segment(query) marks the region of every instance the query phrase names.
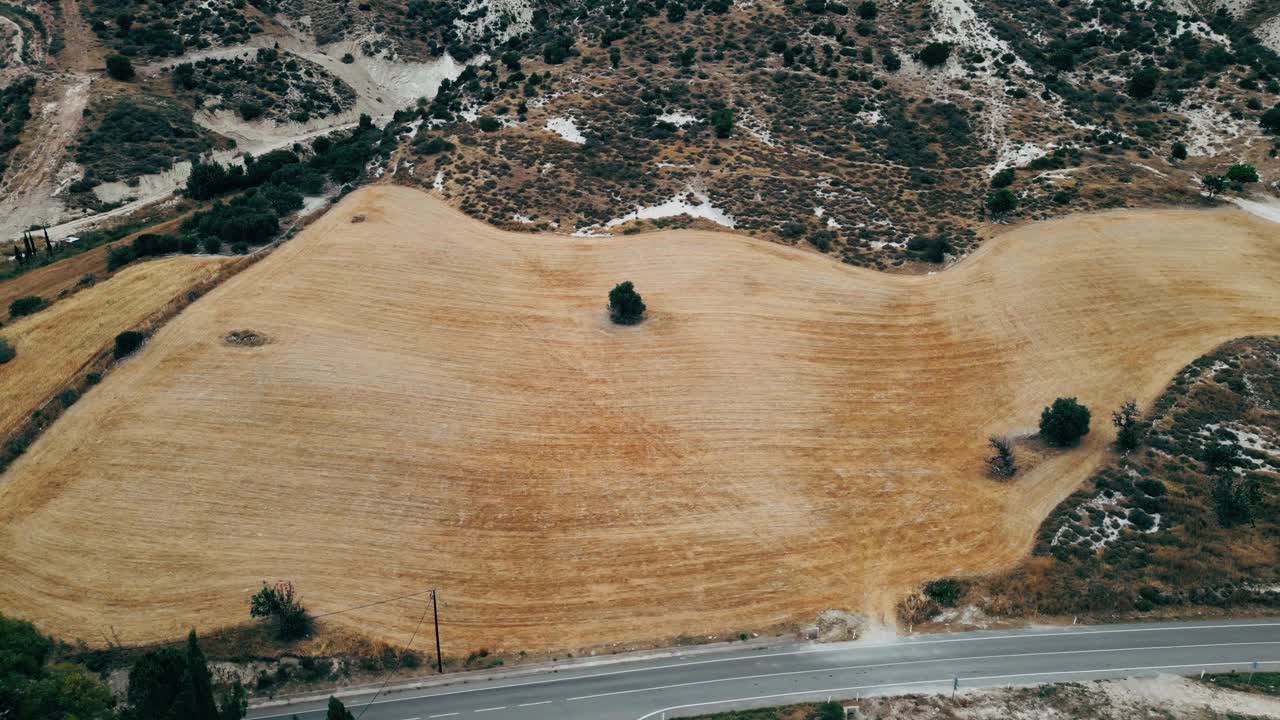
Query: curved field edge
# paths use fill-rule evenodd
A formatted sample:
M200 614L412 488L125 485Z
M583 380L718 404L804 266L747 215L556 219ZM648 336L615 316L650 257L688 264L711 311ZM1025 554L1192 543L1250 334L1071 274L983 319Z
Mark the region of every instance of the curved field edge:
M86 288L40 312L17 320L0 330L0 334L16 348L17 355L0 374L0 437L9 437L77 376L89 371L90 366L103 365L117 333L152 325L184 303L186 292L217 279L228 258L172 257L137 265L120 272L110 279Z
M776 626L808 619L826 607L889 612L898 596L928 577L993 572L1017 562L1031 547L1038 524L1107 454L1106 414L1128 396L1147 404L1186 361L1235 336L1280 332L1280 255L1271 226L1234 210L1109 213L1023 227L996 239L955 269L932 277L893 276L837 265L811 253L722 233L668 232L609 239L508 234L467 219L427 193L380 185L355 192L296 238L177 317L14 464L0 493L0 604L60 635L94 642L108 626L124 644L175 636L187 625L224 626L244 621L250 594L263 579L290 578L314 612L326 612L439 586L445 652L601 646ZM1013 484L996 484L981 473L987 435L1033 433L1040 408L1058 395L1075 395L1095 409L1094 431L1077 450L1046 454ZM397 602L330 619L389 641L407 641L420 612ZM614 328L602 308L610 286L633 279L651 311L640 327ZM229 346L223 336L248 327L270 339L260 347Z

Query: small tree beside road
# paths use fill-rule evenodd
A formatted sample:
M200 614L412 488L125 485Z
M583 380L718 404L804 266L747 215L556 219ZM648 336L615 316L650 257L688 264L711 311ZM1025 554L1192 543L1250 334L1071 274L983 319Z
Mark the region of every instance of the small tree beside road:
M295 596L295 589L290 581L278 581L272 586L264 581L261 589L251 599L250 615L254 618L270 618L275 626L277 639L284 641L292 641L306 636L310 630L310 618Z

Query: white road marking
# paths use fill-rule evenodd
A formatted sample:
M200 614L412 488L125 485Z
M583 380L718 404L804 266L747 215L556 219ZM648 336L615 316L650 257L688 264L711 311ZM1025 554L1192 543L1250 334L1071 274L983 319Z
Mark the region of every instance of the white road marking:
M838 693L896 687L936 684L952 685L953 677L935 680L915 681L791 692L740 698L735 698L673 706L656 710L640 717L636 720L647 720L660 714L690 708L786 697L813 695L825 693ZM965 679L971 681L1003 680L1003 679L1114 672L1128 672L1152 670L1182 669L1190 667L1221 667L1250 665L1256 661L1248 660L1206 664L1200 663L1185 665L1177 665L1061 671L990 676L965 677ZM1280 661L1262 661L1259 665L1280 665Z
M474 710L473 712L477 713L490 712L490 711L503 710L507 708L507 706L497 706L499 707L494 707Z
M437 718L455 716L461 714L457 712L452 712L450 713L436 714L427 716L430 718Z
M1280 627L1280 623L1265 622L1212 625L1195 625L1125 628L1097 630L1079 630L1072 628L1056 632L1019 634L1015 633L995 636L964 638L918 640L909 639L898 642L833 646L803 650L756 654L685 662L583 675L561 677L506 685L467 689L374 701L370 703L353 702L351 706L376 705L472 693L493 691L629 674L728 662L752 661L757 659L838 652L857 651L888 647L906 647L939 644L1050 637L1067 637L1127 633L1171 631L1189 631L1239 628ZM251 720L268 720L290 717L294 712L265 716L256 716ZM573 672L571 667L564 672Z
M981 656L937 658L885 663L865 664L797 671L790 671L696 681L644 688L640 688L566 698L573 701L686 687L709 684L798 675L812 675L862 669L891 667L946 662L957 662L1028 657L1119 652L1152 651L1187 648L1229 647L1249 645L1278 645L1280 642L1269 642L1261 641L1256 642L1122 648L1087 650L1052 651Z
M547 704L554 702L550 700L545 701L536 702L528 703L524 703L517 706L519 707L529 707Z

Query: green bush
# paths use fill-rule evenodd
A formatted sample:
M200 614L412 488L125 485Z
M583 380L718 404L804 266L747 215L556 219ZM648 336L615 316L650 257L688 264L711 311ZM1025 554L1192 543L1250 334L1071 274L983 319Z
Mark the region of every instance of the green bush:
M614 287L609 294L609 306L611 319L617 324L630 325L638 324L642 320L646 310L646 306L630 281L626 281Z
M947 607L955 607L963 593L965 587L956 579L941 579L927 583L924 587L924 594L940 606Z
M57 397L60 403L65 407L69 407L79 399L80 395L79 391L73 388L67 388L58 393Z
M1000 218L1012 212L1016 209L1018 203L1016 195L1006 188L1001 188L989 195L986 201L986 207L993 218Z
M1143 99L1152 97L1160 79L1160 72L1156 67L1148 65L1138 70L1130 79L1128 85L1128 94L1135 98Z
M44 308L47 304L43 298L38 296L27 296L14 299L9 306L9 313L11 317L19 317L33 314Z
M1259 122L1264 131L1271 134L1280 134L1280 106L1276 106L1266 112L1260 117Z
M478 121L478 125L481 131L486 132L495 132L502 128L501 122L491 116L481 116Z
M1089 432L1090 410L1073 398L1057 398L1051 406L1043 409L1039 426L1041 434L1048 443L1059 446L1073 445Z
M1002 169L993 175L990 182L990 186L995 189L1004 188L1009 187L1015 179L1016 175L1015 169L1011 167L1007 167Z
M135 72L130 59L126 56L119 54L114 54L106 57L106 69L109 76L120 81L128 81L134 78Z
M16 352L12 345L4 338L0 338L0 364L4 364L12 360L16 356Z
M1226 178L1232 182L1241 184L1259 182L1259 175L1253 165L1238 163L1230 166L1226 173Z
M123 358L135 352L142 344L145 339L144 333L136 331L126 331L116 335L114 346L114 358L118 360Z
M919 59L926 67L935 68L944 65L950 56L953 47L950 43L940 42L931 42L922 49L919 54Z

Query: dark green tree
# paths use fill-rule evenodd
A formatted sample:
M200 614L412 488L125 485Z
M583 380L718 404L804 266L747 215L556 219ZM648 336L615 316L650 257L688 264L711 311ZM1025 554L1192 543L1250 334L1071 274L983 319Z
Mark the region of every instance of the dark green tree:
M1014 211L1017 206L1017 196L1012 192L1006 188L1001 188L990 194L986 201L986 207L990 215L994 218L1001 218Z
M860 18L867 21L874 20L878 14L878 5L872 0L865 0L857 6L857 13Z
M284 641L292 641L306 636L310 631L310 619L306 611L296 597L292 583L288 581L277 581L275 585L269 585L264 581L262 588L251 599L250 615L254 618L270 618L275 626L277 639Z
M117 335L115 339L114 352L114 358L118 360L131 354L137 350L142 344L146 337L140 332L136 331L126 331Z
M950 56L952 49L952 44L943 42L931 42L920 51L918 56L920 60L926 67L935 68L944 65Z
M214 698L212 686L212 678L204 655L199 645L196 633L193 628L188 635L186 658L186 664L179 693L175 699L171 717L195 720L221 720Z
M1253 526L1263 506L1263 492L1260 482L1254 478L1239 478L1231 469L1218 474L1212 492L1217 520L1222 527L1228 528L1247 523Z
M1259 177L1257 172L1253 165L1241 163L1231 164L1226 173L1226 177L1230 182L1241 184L1259 182Z
M1211 198L1216 196L1228 188L1228 182L1225 177L1217 175L1206 175L1201 179L1201 183Z
M354 716L344 705L340 700L332 696L329 698L326 716L326 720L354 720Z
M0 338L0 365L7 363L16 356L16 352L11 344L5 338Z
M1267 132L1273 134L1280 134L1280 104L1267 111L1261 116L1259 121L1262 128Z
M716 137L721 138L727 138L731 136L734 125L734 113L732 109L727 107L722 107L713 111L710 116L709 120L714 130Z
M1178 161L1184 160L1188 157L1187 147L1183 142L1177 141L1172 144L1171 151L1171 159Z
M119 54L114 54L106 57L106 67L108 75L113 78L120 81L128 81L134 78L135 72L130 59L126 56Z
M1204 449L1202 458L1209 470L1218 472L1231 469L1240 464L1240 451L1238 446L1232 443L1223 443L1219 442L1206 445Z
M676 23L683 21L686 16L687 10L686 6L679 2L675 2L669 1L666 6L666 17L669 22Z
M164 648L146 653L140 657L130 669L126 696L130 707L129 720L163 720L169 717L176 701L183 689L183 681L186 676L187 660L183 653L174 648Z
M617 324L630 325L638 324L642 320L646 310L646 306L630 281L626 281L612 288L609 294L609 306L611 319Z
M26 296L15 299L11 302L8 309L11 317L19 317L32 314L44 308L47 304L45 300L38 296Z
M1089 432L1090 410L1073 398L1057 398L1051 406L1044 408L1040 420L1039 427L1041 435L1051 444L1058 446L1072 445Z
M1160 80L1160 72L1155 66L1150 65L1140 68L1130 79L1128 85L1128 94L1135 98L1144 99L1152 96Z
M1136 401L1131 399L1127 401L1116 411L1112 415L1112 422L1117 432L1117 445L1127 451L1136 449L1141 442L1144 428L1139 417Z

